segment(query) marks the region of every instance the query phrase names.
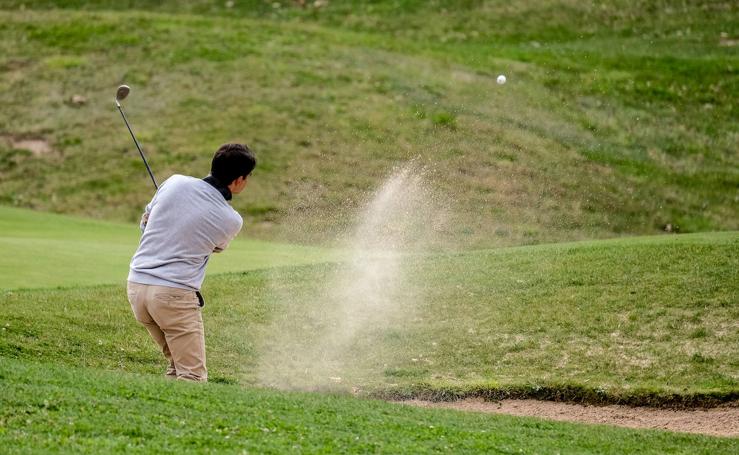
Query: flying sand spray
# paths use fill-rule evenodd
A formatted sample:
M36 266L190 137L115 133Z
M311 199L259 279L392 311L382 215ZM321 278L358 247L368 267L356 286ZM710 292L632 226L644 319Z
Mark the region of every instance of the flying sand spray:
M283 388L314 390L349 386L360 370L377 371L385 360L377 350L379 344L371 341L413 316L421 297L419 287L407 286L415 262L437 242L445 220L446 207L424 180L424 173L417 165L411 164L394 172L363 207L345 246L347 256L340 264L325 267L308 288L289 284L295 278L285 276L286 271L275 270L271 279L274 304L280 308L264 341L259 368L259 380L262 385Z

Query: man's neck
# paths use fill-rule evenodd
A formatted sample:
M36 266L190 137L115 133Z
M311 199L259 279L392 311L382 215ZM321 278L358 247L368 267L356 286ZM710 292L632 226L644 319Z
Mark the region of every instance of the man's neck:
M211 175L206 176L203 180L211 185L219 191L228 202L232 199L232 193L226 185L221 182L215 177Z

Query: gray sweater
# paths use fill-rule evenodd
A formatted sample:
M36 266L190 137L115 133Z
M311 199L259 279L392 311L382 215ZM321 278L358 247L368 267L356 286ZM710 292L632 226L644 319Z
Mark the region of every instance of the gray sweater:
M201 179L174 174L162 184L152 200L147 206L141 226L143 234L138 248L131 262L128 280L142 284L166 286L198 291L204 279L206 265L213 251L222 251L241 229L243 221L241 217L229 204L219 190Z

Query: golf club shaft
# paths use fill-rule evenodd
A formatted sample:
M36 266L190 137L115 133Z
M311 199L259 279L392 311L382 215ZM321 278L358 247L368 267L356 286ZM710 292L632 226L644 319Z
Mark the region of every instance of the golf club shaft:
M158 189L158 185L152 172L141 148L139 143L136 138L129 124L120 104L116 101L117 107L125 123L143 161L154 185L156 190Z

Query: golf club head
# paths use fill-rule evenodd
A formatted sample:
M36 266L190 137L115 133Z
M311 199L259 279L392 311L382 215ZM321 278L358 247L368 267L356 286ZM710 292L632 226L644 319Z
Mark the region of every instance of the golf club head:
M126 98L130 92L130 87L126 85L122 85L120 86L119 86L116 92L116 101L120 101Z

